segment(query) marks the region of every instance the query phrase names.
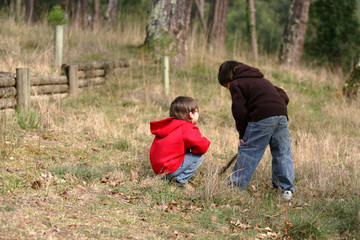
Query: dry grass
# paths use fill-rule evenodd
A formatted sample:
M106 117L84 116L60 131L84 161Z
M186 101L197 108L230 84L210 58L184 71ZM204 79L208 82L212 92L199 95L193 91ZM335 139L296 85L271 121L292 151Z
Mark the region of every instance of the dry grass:
M336 224L342 221L324 216L329 210L324 206L341 198L345 206L343 215L348 216L351 211L355 212L354 224L359 223L356 212L358 208L352 209L359 201L360 176L359 172L360 134L359 103L335 97L343 81L341 77L335 76L323 69L305 69L296 70L276 65L273 57L263 57L257 64L249 57L250 53L236 49L226 56L205 50L202 38L190 37L188 62L183 66L171 66L170 73L171 82L168 97L163 94L160 63L151 60L146 52L137 48L145 37L143 25L134 23L127 28L120 28L115 31L104 29L93 32L71 28L66 29L64 62L75 62L128 58L132 65L101 88L82 93L77 99L68 99L53 103L38 103L33 109L34 120L25 122L21 116L1 117L0 137L1 195L0 215L2 220L0 232L4 239L185 239L232 239L261 237L268 232L269 239L281 239L291 230L283 221L297 222L291 233L294 239L323 237L332 239L355 235L360 230L347 221L349 228L340 231ZM292 147L296 176L296 191L294 200L289 204L282 201L279 193L271 189L271 154L267 151L254 176L248 191L243 193L227 187L226 182L231 170L219 178L217 171L236 153L237 135L231 113L231 99L227 90L219 86L216 79L218 66L226 58L239 60L258 67L277 85L286 89L290 98L289 112ZM211 146L203 164L193 178L198 184L196 191L178 189L154 175L149 164L148 153L153 137L149 130L149 121L167 118L170 101L179 95L192 96L198 100L200 107L199 127L202 133L211 140ZM30 27L19 26L13 22L8 21L0 27L0 46L5 52L1 51L0 70L14 72L17 67L30 67L32 75L59 74L52 64L52 30L45 25ZM317 216L312 224L323 232L316 235L305 227L312 213ZM19 128L19 121L24 123L27 128ZM324 226L324 222L333 227L329 230ZM271 231L265 231L264 227L271 227ZM334 216L343 216L337 211Z

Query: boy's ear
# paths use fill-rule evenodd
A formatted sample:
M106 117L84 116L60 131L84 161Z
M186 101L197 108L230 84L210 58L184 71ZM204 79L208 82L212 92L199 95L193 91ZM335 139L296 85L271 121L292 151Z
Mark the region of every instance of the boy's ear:
M194 118L194 113L193 112L189 112L189 116L191 120L192 119Z

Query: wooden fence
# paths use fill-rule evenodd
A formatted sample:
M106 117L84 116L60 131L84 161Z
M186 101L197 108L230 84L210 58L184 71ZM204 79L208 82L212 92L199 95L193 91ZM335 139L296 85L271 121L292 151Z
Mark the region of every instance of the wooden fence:
M94 62L71 64L64 64L62 67L62 76L38 77L30 77L30 70L26 68L20 68L16 70L16 74L7 72L0 72L0 111L6 111L11 109L20 108L18 110L27 112L31 104L40 100L53 101L63 98L69 95L75 97L76 97L78 93L92 87L96 88L103 84L107 78L129 66L129 64L125 61L120 61L116 62Z

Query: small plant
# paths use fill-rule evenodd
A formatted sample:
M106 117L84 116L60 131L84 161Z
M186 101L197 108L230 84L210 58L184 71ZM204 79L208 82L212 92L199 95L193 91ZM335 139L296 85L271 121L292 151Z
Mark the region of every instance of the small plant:
M11 177L1 177L0 180L0 193L3 194L7 194L17 188L22 184L22 180L13 176L9 176Z
M69 19L65 18L65 14L60 5L55 5L51 11L50 12L48 16L48 20L49 24L53 26L60 25L68 24L69 23Z
M116 149L123 151L127 151L130 147L130 145L127 141L126 139L120 139L120 140L115 143L114 142L113 148Z
M166 56L176 55L177 53L178 44L176 44L175 37L166 32L163 32L159 34L155 38L148 42L148 50L152 51L155 56L163 56L168 55Z
M30 110L28 114L26 114L19 112L16 113L16 118L17 116L19 126L24 130L35 129L39 129L40 122L41 116L35 112Z

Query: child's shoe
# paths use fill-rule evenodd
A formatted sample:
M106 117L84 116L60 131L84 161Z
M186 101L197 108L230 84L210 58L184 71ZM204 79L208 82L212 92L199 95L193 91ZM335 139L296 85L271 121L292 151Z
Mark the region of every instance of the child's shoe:
M293 194L290 190L286 190L283 192L283 196L284 200L289 201L290 201L293 195Z

